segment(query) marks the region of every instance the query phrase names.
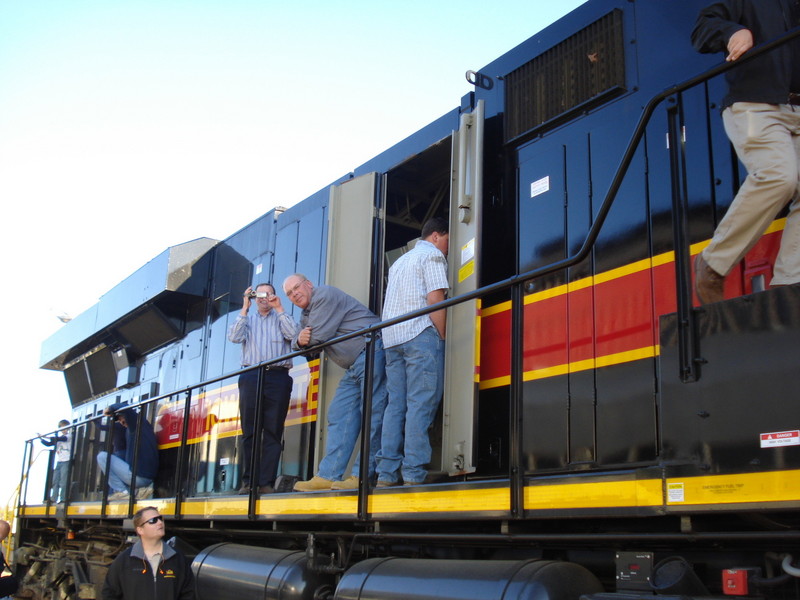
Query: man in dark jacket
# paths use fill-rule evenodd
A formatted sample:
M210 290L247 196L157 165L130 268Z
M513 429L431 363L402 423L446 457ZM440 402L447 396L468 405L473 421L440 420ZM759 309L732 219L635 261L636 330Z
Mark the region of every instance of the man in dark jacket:
M710 243L695 259L696 291L701 303L715 302L724 299L724 279L756 242L784 207L791 203L774 269L771 285L785 285L800 282L800 204L798 200L798 174L800 170L800 42L793 41L727 72L728 92L722 103L725 130L748 174L726 214L718 226ZM699 52L727 52L726 61L736 61L754 46L777 38L800 23L800 10L795 0L723 0L712 4L701 11L692 34L692 42Z
M108 484L113 493L109 497L110 501L127 499L132 479L132 468L136 451L136 439L139 434L138 451L136 458L136 496L140 499L150 498L153 494L153 482L158 472L158 453L156 437L152 426L141 412L128 407L123 402L106 407L104 414L111 416L126 429L125 436L126 446L124 459L112 454L110 458L106 452L98 452L97 461L101 471L105 473L106 465L109 464Z
M176 549L163 542L165 528L163 517L155 507L145 507L136 512L133 518L133 523L139 538L132 547L127 548L113 561L106 576L102 591L102 600L194 600L195 596L194 578L187 558Z

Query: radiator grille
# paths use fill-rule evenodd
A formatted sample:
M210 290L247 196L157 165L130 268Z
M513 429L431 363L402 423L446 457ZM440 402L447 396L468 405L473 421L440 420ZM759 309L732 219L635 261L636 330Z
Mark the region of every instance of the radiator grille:
M513 139L560 117L579 107L584 106L605 97L611 91L624 89L625 73L622 14L621 10L614 10L585 28L509 74L505 78L506 89L505 104L506 141Z

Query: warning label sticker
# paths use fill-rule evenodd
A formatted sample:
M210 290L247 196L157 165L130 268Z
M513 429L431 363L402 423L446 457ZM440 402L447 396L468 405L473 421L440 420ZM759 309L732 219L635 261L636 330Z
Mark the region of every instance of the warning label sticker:
M760 434L760 447L765 448L783 446L789 446L800 445L800 430L792 430L794 431L773 432Z
M674 503L685 502L685 487L683 482L676 482L672 483L667 483L667 503Z

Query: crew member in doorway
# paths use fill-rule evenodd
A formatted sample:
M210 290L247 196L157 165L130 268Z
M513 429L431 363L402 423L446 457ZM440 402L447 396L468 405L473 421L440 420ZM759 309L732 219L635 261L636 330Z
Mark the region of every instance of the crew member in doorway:
M250 494L251 485L255 485L259 494L273 493L282 447L282 438L292 390L292 377L288 374L293 362L289 359L251 370L240 375L238 383L241 425L243 433L242 476L241 494ZM242 345L241 364L243 368L267 362L290 352L290 343L300 328L285 310L272 285L268 283L260 283L255 288L249 287L244 291L242 308L227 337L231 342ZM260 411L260 435L261 439L258 474L252 474L254 442L258 411ZM253 313L249 312L254 298L257 310ZM258 389L259 374L262 378L261 394Z
M723 300L725 277L753 246L783 208L789 203L789 211L773 273L772 286L800 283L800 205L798 201L798 173L800 169L800 41L795 40L727 72L728 92L722 103L722 116L726 132L748 174L727 212L717 227L710 243L695 259L695 289L701 304ZM701 11L691 35L694 47L701 52L726 52L726 61L737 61L754 46L778 37L800 23L800 8L795 0L723 0L712 4Z
M444 346L446 311L442 309L383 329L383 341L385 350L388 402L383 421L381 448L377 456L378 488L398 485L401 479L406 486L424 483L432 453L428 431L432 424L442 397L444 370ZM443 217L433 217L422 226L421 238L411 250L400 257L390 268L382 318L388 320L443 301L446 297L448 288L446 259L449 241L448 223Z
M346 370L337 388L327 414L328 424L325 456L320 462L318 473L309 480L296 482L295 491L310 491L332 489L350 489L358 487L361 455L356 459L351 475L343 479L360 431L365 373L366 338L358 336L324 348L328 358ZM293 342L293 349L306 349L339 336L376 324L380 320L368 308L338 288L326 285L314 286L303 274L293 274L284 281L283 288L290 301L301 309L300 331ZM376 338L374 352L370 437L369 476L371 482L375 472L375 456L380 444L382 419L386 404L385 363L383 347L380 338Z

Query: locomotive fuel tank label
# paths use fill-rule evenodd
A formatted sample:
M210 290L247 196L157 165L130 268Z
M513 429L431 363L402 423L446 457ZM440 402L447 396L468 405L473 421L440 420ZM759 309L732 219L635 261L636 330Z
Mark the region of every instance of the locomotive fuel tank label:
M794 431L789 431L765 433L760 434L760 447L765 448L783 446L787 446L800 445L800 430L792 430Z
M685 487L683 482L673 482L667 484L667 499L668 503L685 502Z

